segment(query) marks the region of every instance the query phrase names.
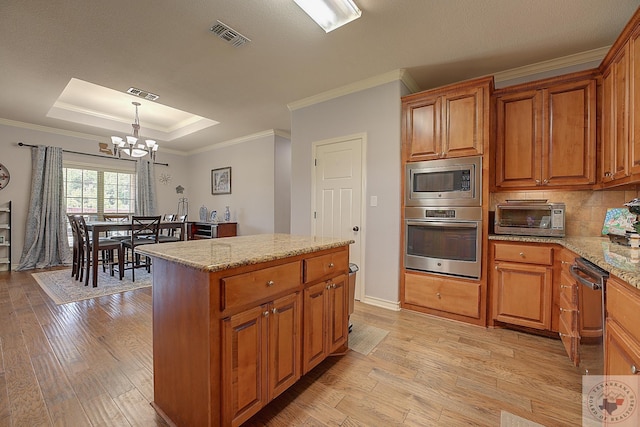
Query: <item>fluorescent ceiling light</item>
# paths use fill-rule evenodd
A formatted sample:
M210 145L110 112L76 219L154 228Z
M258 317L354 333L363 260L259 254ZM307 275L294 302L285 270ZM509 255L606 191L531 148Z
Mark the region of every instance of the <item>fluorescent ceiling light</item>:
M296 4L300 7L327 33L356 19L361 16L361 11L352 0L294 0Z

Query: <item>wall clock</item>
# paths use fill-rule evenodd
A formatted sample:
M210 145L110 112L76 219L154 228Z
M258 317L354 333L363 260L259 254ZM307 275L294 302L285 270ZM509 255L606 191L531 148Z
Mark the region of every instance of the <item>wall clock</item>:
M0 164L0 189L1 189L5 188L8 184L10 180L10 174L8 170L4 165Z

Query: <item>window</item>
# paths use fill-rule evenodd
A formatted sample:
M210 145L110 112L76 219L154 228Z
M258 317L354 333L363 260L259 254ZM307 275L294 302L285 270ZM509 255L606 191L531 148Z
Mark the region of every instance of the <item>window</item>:
M63 170L67 213L87 215L90 219L102 219L103 213L123 213L130 214L134 212L135 206L135 173L131 171L108 170L93 166L87 166L65 165Z

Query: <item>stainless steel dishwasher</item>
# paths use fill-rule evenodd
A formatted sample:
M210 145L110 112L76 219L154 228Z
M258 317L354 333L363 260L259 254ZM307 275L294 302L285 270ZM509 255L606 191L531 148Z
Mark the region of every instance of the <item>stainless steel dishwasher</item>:
M570 269L571 274L576 280L579 285L578 290L578 303L579 311L577 328L580 334L579 343L580 367L585 375L604 375L604 362L605 294L605 288L609 273L586 259L577 257Z

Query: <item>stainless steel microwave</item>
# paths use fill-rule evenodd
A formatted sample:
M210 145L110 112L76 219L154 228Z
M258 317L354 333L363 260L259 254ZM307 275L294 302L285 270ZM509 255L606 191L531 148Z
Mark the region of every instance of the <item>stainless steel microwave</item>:
M468 157L445 159L408 163L406 167L405 192L405 206L412 207L446 206L455 207L461 206L466 207L482 207L482 156Z
M498 204L496 207L494 223L494 232L497 234L503 234L537 236L562 237L565 235L565 203L549 203L545 200L537 199L533 200L513 200L503 204Z

